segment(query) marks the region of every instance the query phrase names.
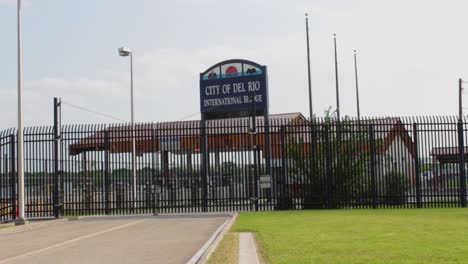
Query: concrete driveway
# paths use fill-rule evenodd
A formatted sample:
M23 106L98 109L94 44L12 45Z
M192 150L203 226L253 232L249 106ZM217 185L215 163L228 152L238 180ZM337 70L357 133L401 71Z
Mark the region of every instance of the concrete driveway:
M0 233L0 264L7 263L126 263L186 263L208 240L211 236L230 216L221 214L205 214L207 215L141 216L99 217L91 217L73 221L61 220L39 225L33 224L26 228L7 228Z

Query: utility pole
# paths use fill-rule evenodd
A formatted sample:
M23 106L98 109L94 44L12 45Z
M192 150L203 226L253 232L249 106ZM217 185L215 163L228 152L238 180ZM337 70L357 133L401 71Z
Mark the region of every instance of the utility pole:
M355 70L355 74L356 92L357 108L357 112L358 122L360 122L360 110L359 93L358 78L357 61L357 57L356 50L354 50L354 58Z
M462 96L463 86L462 88L463 81L460 77L458 80L459 84L459 121L462 122L463 109L462 102Z
M466 164L465 157L465 147L463 131L463 107L462 103L463 81L460 77L458 81L459 83L459 111L458 130L457 128L458 134L458 150L459 156L458 154L459 166L459 181L460 185L459 190L460 203L462 207L467 207L466 190L466 185L465 168Z
M24 183L24 171L23 164L24 166L23 149L23 135L22 112L22 55L21 22L21 0L18 0L17 5L17 36L18 66L18 125L17 123L18 129L17 134L18 140L17 149L18 155L17 160L18 186L18 219L16 223L17 225L21 225L26 222L25 213L25 206Z
M336 34L334 34L334 45L335 63L335 74L336 92L336 105L337 119L338 125L340 122L340 113L339 94L339 90L338 71L338 66L337 53Z

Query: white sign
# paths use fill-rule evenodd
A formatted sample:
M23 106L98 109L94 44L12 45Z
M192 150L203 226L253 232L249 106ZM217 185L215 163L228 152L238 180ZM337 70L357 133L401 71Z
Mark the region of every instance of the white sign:
M264 189L271 188L271 176L269 175L260 175L259 183L260 187L260 188Z

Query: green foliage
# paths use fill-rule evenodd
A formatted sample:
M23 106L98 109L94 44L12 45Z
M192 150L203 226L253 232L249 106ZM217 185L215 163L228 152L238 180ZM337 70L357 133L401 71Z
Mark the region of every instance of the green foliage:
M221 168L221 172L223 177L231 179L230 180L230 182L234 182L239 183L243 182L246 179L242 176L247 174L245 173L252 173L253 169L249 166L251 165L238 165L233 162L227 161L222 163Z
M187 177L191 176L194 177L198 177L200 173L198 169L196 168L189 169L187 166L182 166L178 167L175 167L170 169L170 175L182 177Z
M330 198L328 204L333 208L338 207L351 199L364 202L370 200L369 182L362 179L368 172L370 157L368 150L369 145L368 134L365 130L356 130L356 124L349 125L347 118L342 119L341 125L337 125L330 108L326 113L325 122L319 125L313 124L310 141L305 144L302 134L287 131L288 143L286 149L286 157L288 161L288 175L293 183L302 184L303 188L304 204L306 208L312 208L316 205L323 205L326 195ZM349 195L352 189L352 196Z
M421 162L420 167L421 172L430 171L432 171L434 164L432 163L422 163Z
M223 162L221 166L222 174L223 175L227 176L236 175L238 171L239 168L238 167L234 162L226 161L228 162Z
M460 184L460 178L459 180L458 175L454 177L449 177L451 178L447 179L447 186L451 188L460 188L459 182ZM466 178L465 181L465 186L468 186L468 178Z
M397 205L405 203L405 193L409 185L409 181L407 177L401 173L395 171L391 171L384 176L382 180L384 188L383 189L383 202L388 204Z

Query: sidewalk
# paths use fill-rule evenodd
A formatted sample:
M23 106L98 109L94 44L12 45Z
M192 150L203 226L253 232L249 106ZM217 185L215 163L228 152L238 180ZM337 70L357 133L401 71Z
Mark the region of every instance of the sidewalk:
M239 264L260 264L257 252L257 248L255 243L253 234L251 233L239 233Z

